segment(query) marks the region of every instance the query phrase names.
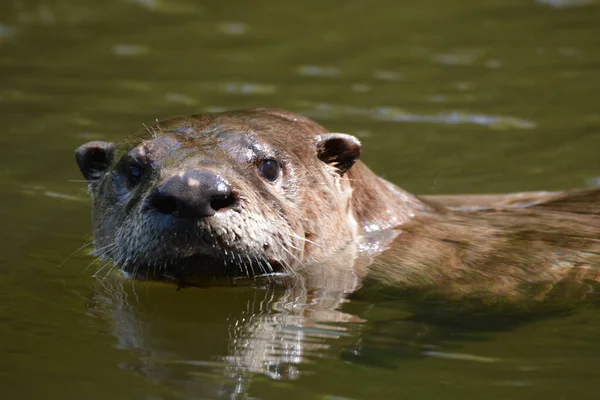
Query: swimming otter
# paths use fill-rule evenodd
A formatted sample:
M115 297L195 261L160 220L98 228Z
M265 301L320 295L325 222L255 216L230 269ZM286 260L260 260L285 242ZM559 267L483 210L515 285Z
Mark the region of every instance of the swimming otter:
M172 118L158 123L118 143L91 142L78 147L75 157L92 195L96 252L134 275L172 278L185 281L195 276L232 278L281 275L312 276L343 270L356 278L357 283L343 286L347 292L359 287L364 274L392 287L440 293L451 299L484 293L513 300L521 297L533 286L545 288L534 295L542 298L561 282L576 282L585 294L600 277L596 267L600 265L600 188L564 193L543 192L494 196L459 196L417 197L375 175L359 158L361 146L357 138L343 133L332 133L308 118L281 110L257 109ZM386 252L372 263L372 258L388 248Z

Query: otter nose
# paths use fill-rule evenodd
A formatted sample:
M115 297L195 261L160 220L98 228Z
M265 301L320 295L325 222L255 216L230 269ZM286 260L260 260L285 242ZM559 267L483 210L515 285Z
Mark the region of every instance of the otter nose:
M148 204L152 208L161 213L180 218L199 218L212 216L221 209L232 206L235 202L230 185L224 179L210 171L197 169L192 169L181 175L177 175L168 179L150 195Z

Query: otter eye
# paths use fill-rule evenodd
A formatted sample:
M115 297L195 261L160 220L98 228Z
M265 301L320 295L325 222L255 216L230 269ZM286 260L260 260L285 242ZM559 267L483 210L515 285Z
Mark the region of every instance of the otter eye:
M273 182L278 178L280 174L281 168L280 164L275 160L266 160L261 163L259 167L259 170L263 177L269 181Z
M143 167L136 163L132 163L126 166L126 175L128 183L130 187L134 187L138 185L141 181L143 176Z

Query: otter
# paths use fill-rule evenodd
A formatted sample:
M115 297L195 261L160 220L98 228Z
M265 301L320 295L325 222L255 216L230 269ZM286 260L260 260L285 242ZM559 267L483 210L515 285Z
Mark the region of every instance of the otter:
M186 284L199 277L230 282L267 278L274 281L303 279L318 287L325 282L342 282L336 288L350 294L369 282L406 293L420 293L451 300L466 299L481 303L517 303L525 299L543 301L568 293L579 300L589 295L600 278L600 189L594 188L563 192L536 192L500 195L416 196L381 178L360 161L361 143L353 135L331 132L310 119L288 111L269 109L255 109L172 118L158 122L117 143L93 141L76 149L76 162L87 181L92 203L95 253L135 277L169 279Z

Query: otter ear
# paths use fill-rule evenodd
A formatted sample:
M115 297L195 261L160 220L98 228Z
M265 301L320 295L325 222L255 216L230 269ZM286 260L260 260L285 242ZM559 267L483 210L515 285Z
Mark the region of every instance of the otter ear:
M347 134L339 133L329 133L316 136L317 154L320 160L336 167L340 175L344 175L359 158L361 149L361 142L355 137Z
M77 163L84 177L89 181L93 181L99 179L109 167L114 155L115 148L115 144L113 143L101 141L95 141L84 144L78 147L75 153Z

